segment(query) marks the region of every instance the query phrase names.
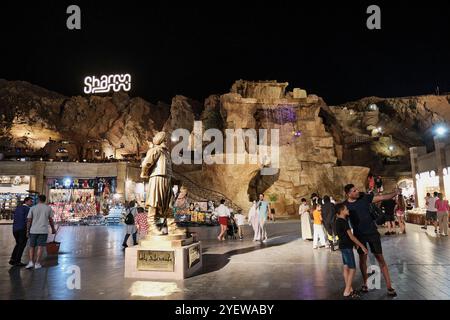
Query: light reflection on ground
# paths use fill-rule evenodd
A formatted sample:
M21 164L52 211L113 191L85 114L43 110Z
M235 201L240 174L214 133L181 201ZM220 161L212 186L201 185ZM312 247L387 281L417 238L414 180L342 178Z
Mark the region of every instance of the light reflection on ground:
M159 297L168 296L174 293L183 291L178 288L177 283L169 282L165 282L143 281L134 281L129 291L132 297Z

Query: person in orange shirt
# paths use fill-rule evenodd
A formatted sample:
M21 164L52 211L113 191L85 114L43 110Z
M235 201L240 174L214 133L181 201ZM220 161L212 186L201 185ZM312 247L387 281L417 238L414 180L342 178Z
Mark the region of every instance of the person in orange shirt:
M322 223L321 206L320 204L315 204L313 207L313 224L314 222L313 231L313 249L317 249L318 247L318 242L320 242L320 247L326 247L326 243L324 231Z

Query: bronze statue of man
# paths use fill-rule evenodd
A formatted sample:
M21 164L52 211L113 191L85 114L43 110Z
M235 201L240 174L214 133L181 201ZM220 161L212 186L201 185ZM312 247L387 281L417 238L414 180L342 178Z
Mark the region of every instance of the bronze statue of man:
M166 132L158 132L149 143L149 148L145 158L142 163L141 178L149 178L149 186L146 199L146 208L148 208L149 236L161 234L156 227L156 219L163 218L168 218L167 214L171 198L172 191L171 187L172 167L171 159L169 150L166 144Z

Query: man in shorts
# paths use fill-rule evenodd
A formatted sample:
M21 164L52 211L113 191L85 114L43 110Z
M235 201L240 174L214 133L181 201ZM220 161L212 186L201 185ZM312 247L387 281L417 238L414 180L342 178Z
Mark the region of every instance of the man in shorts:
M53 220L53 212L50 206L46 204L46 195L39 195L39 202L29 210L27 226L27 236L29 239L29 262L26 267L27 270L32 268L37 269L43 268L40 262L44 248L46 247L48 234L48 227L50 226L52 230L52 234L56 233ZM35 249L37 246L37 253L35 256Z
M429 192L428 194L427 192L425 199L426 205L426 216L425 225L420 228L427 230L427 226L433 224L434 226L435 233L438 233L437 228L437 210L435 206L436 201L438 198L438 193L434 192L432 197Z
M389 194L376 196L372 193L368 194L360 193L358 189L352 184L348 184L344 188L347 200L344 202L350 213L350 221L353 228L353 232L355 236L364 246L369 247L371 252L375 257L379 265L386 282L388 296L394 297L397 295L395 290L392 286L387 264L384 259L382 252L381 238L374 221L370 213L370 204L373 202L377 202L393 198L398 194L398 190ZM367 282L368 278L367 267L367 257L362 250L358 249L360 269L361 271L364 283L362 287L362 292L368 292Z

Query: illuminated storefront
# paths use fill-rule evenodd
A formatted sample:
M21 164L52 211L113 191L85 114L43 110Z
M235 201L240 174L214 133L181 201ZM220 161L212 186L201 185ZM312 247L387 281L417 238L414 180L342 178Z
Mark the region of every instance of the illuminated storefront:
M148 183L145 183L141 181L134 181L130 179L129 178L126 182L125 195L125 200L128 201L134 200L139 204L137 205L143 206L145 205L146 193L146 191L148 187Z
M418 199L418 203L421 208L425 207L425 198L427 193L439 192L439 177L434 170L429 171L416 174L416 187Z
M89 216L107 213L109 208L116 200L114 196L116 189L117 182L115 177L83 178L60 177L56 178L47 178L47 187L48 201L55 213L55 221L65 221L76 218L85 218Z
M443 176L445 192L446 198L449 199L450 195L450 167L448 167L443 169Z
M402 191L402 195L408 198L411 196L414 196L415 192L414 183L412 179L404 179L400 181L399 180L398 186Z
M18 205L20 205L27 196L30 196L30 190L31 176L8 176L0 176L0 214L1 218L6 219L12 219L12 214Z
M28 193L27 189L33 191L33 195L40 194L45 194L54 208L57 215L56 219L62 220L68 217L82 216L100 214L108 214L115 205L122 205L126 199L126 181L136 181L134 188L129 198L145 199L145 189L140 176L140 168L138 164L124 162L108 163L49 162L45 161L26 162L16 161L2 161L0 168L0 200L0 205L7 208L9 213ZM11 194L18 194L19 198L13 201Z

